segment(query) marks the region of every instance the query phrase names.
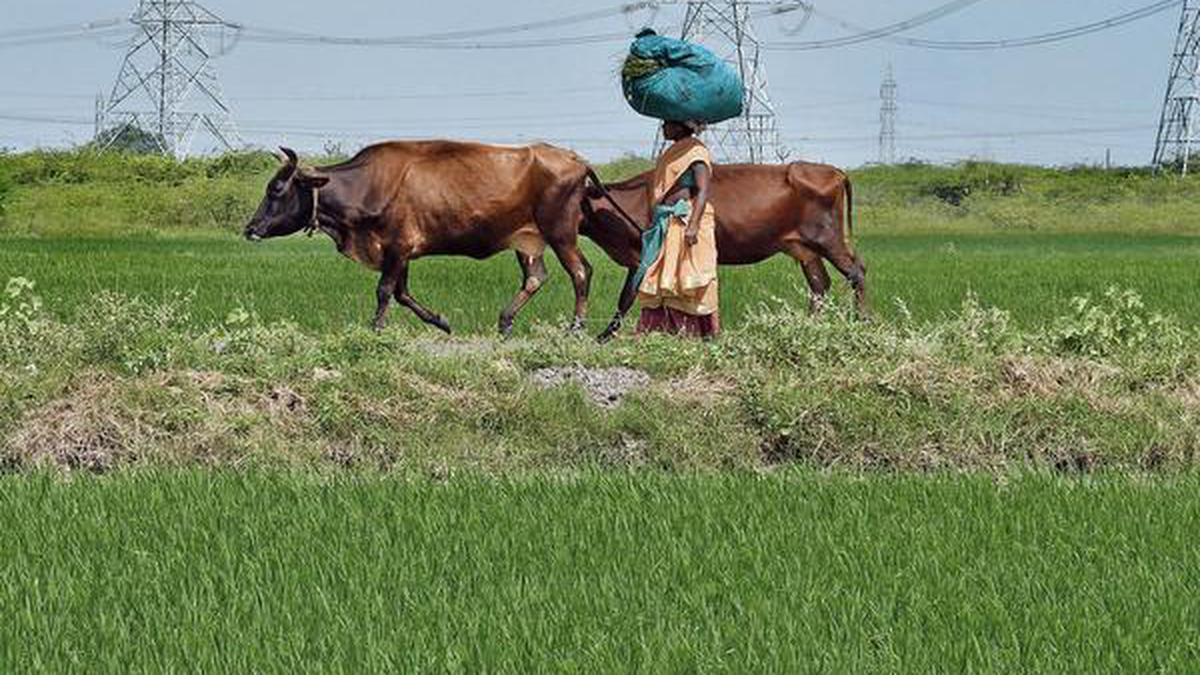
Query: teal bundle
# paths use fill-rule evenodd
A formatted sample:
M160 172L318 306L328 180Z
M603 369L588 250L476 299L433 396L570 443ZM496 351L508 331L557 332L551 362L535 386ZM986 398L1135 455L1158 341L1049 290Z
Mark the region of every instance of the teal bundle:
M743 109L743 82L737 70L704 47L682 40L660 36L648 30L637 35L622 69L623 90L627 101L640 114L663 120L692 121L715 123L739 116Z

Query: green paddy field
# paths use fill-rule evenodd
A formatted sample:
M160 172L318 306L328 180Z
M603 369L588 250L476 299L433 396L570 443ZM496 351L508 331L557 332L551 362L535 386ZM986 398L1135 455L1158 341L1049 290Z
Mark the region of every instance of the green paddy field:
M498 482L469 479L437 484L381 479L186 472L69 481L33 476L0 484L0 609L0 660L7 671L514 672L1190 672L1200 656L1194 589L1200 581L1200 555L1191 540L1200 522L1199 486L1194 477L1147 482L1121 477L1067 480L1032 475L1000 483L982 477L663 475L608 474Z
M856 241L869 266L869 288L874 309L882 318L895 318L906 311L920 320L934 320L958 309L970 293L985 303L1005 308L1021 323L1037 323L1061 311L1072 297L1116 287L1136 289L1151 307L1193 323L1200 322L1200 236L1165 234L1084 233L1080 234L1008 233L950 234L862 233ZM317 331L368 323L374 312L375 274L337 254L329 240L296 238L251 244L228 233L148 238L24 238L2 241L0 267L37 280L42 296L67 313L89 303L99 289L134 289L133 294L159 301L180 292L195 293L195 319L199 324L217 322L239 305L267 320L288 320ZM483 262L449 258L422 259L412 266L411 287L416 297L445 316L457 332L479 335L494 334L497 317L521 284L520 270L511 254L501 254ZM723 268L722 307L724 323L735 326L764 304L784 300L804 308L808 292L802 273L791 259L781 256L756 266ZM573 312L573 291L564 270L554 266L548 283L518 320L519 334L527 334L533 322L566 323ZM625 273L592 245L584 251L595 267L590 317L597 333L611 316ZM419 321L397 308L392 320L417 325ZM846 282L836 277L834 286L845 296Z

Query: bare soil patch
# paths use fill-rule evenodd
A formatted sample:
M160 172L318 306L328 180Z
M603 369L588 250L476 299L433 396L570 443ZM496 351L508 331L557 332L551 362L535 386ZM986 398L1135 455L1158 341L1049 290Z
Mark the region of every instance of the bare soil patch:
M533 372L530 377L535 384L543 388L551 388L571 383L580 385L593 402L602 408L614 408L632 391L646 387L651 383L650 375L642 371L624 367L606 368L591 368L575 365L574 366L541 368Z

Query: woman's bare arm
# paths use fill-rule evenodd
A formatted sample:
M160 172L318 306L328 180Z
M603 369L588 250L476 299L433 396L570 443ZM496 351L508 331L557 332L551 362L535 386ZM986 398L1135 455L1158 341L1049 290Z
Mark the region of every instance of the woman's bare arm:
M708 202L711 175L708 166L702 163L696 163L691 167L696 187L696 194L688 225L685 231L685 242L689 247L697 244L700 225Z

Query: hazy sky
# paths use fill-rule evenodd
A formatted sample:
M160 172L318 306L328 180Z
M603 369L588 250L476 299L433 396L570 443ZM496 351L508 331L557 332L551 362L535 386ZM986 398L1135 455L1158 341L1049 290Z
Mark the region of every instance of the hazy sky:
M854 166L877 157L879 86L884 67L891 61L899 84L898 155L939 161L974 156L1000 160L1054 164L1102 161L1107 148L1117 163L1145 164L1151 155L1179 11L1175 7L1147 19L1080 39L1044 46L991 52L929 51L881 42L805 52L766 50L763 55L783 134L794 156ZM602 43L515 50L436 51L242 42L215 63L245 140L264 147L287 143L304 150L320 149L328 138L349 149L382 138L454 137L503 142L545 140L570 146L598 162L629 152L648 153L655 124L629 110L619 94L616 72L629 43L619 38ZM0 46L0 147L62 146L89 139L95 95L110 90L123 54L117 38L102 38L31 46ZM226 19L248 26L337 35L392 36L508 25L616 6L611 0L515 0L511 2L414 2L410 0L254 0L206 0L203 4ZM910 35L936 39L981 39L1019 37L1087 23L1149 4L1150 0L984 0L962 12L914 30ZM1 32L127 16L136 4L133 0L0 0ZM816 0L816 7L848 21L874 28L942 5L944 0ZM645 12L547 30L484 38L490 41L632 32L650 17ZM837 37L847 30L816 17L797 36L788 36L778 18L761 18L757 25L764 43ZM667 6L654 19L657 26L678 25L683 10Z

